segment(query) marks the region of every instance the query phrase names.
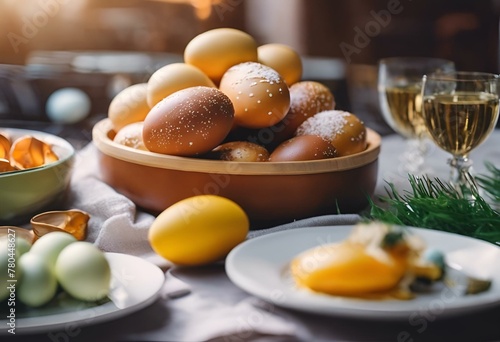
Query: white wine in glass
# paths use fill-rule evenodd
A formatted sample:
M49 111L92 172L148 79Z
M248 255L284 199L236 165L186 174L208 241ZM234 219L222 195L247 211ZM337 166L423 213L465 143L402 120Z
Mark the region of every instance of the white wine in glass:
M454 62L444 59L420 57L393 57L379 60L378 79L378 92L382 115L389 126L397 133L406 139L406 149L401 157L402 161L401 167L405 177L407 173L415 174L424 173L424 158L427 148L425 141L426 137L426 130L421 113L422 99L421 100L422 76L430 73L455 71Z
M473 72L451 72L453 73L427 75L423 77L423 102L422 114L425 124L432 139L439 147L452 155L449 162L451 166L451 182L458 191L470 193L471 180L474 185L474 179L470 172L472 162L469 158L469 153L483 142L488 137L495 127L499 116L499 102L500 80L497 74Z

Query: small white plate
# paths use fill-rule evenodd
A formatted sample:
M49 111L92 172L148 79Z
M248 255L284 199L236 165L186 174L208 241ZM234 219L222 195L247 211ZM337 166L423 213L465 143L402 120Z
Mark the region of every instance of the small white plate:
M112 273L110 300L100 305L95 305L68 298L61 301L59 306L49 303L46 307L29 309L16 307L15 330L16 334L33 333L39 333L64 329L73 329L78 327L100 323L127 315L139 310L153 303L158 297L165 278L163 271L154 264L135 256L117 253L106 253L106 257L109 261ZM10 328L6 319L0 321L0 334L6 334Z
M447 262L460 265L469 274L492 279L492 287L487 291L479 294L466 296L458 294L449 288L443 287L429 293L419 293L413 300L375 300L357 299L313 293L296 287L288 271L289 262L298 254L310 248L317 247L320 254L322 245L340 241L346 238L354 226L330 226L294 229L270 234L245 241L231 251L226 260L226 272L233 283L247 292L278 306L312 313L368 319L433 319L437 316L449 316L467 313L500 304L500 248L487 242L455 234L425 229L409 228L424 239L428 247L439 249L445 253Z

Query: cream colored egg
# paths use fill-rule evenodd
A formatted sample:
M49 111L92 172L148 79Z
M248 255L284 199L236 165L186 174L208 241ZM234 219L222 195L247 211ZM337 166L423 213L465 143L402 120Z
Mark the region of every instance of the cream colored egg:
M96 246L91 243L83 241L78 241L69 245L61 251L57 260L55 268L55 272L57 279L64 290L73 297L85 301L95 301L106 297L109 292L111 277L111 270L108 262L104 254Z
M218 85L224 73L232 66L244 62L251 61L256 62L258 59L257 49L258 45L252 36L240 30L229 28L217 28L200 34L192 39L187 45L184 52L184 61L199 68L213 80Z
M289 86L301 80L303 70L301 57L294 49L287 45L283 44L272 43L259 46L258 49L258 61L263 64L275 69L284 79L288 86Z
M31 243L24 239L19 237L13 238L9 238L3 235L0 239L0 302L10 296L15 299L15 288L9 288L10 280L18 280L22 278L21 270L18 261L21 256L29 251L31 246Z
M163 99L177 91L187 88L197 86L215 87L215 85L207 75L201 70L195 66L184 63L171 63L159 69L152 74L147 84L147 102L151 108Z
M24 304L33 307L38 307L47 303L55 296L57 289L57 280L47 260L39 257L39 255L28 252L21 256L18 261L19 267L22 271L22 278L16 293L17 298Z
M138 83L140 84L135 84L128 87L123 90L116 95L111 102L108 111L108 117L113 125L113 129L117 132L123 127L131 123L136 122L143 121L150 109L146 99L147 89L147 83Z
M68 233L62 232L51 232L40 237L33 245L30 252L36 255L41 259L46 260L48 264L53 271L56 261L60 252L66 247L70 244L78 241L74 236Z

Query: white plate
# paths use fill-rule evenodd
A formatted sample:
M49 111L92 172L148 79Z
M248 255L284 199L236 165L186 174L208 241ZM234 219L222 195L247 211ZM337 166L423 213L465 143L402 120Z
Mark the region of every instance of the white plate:
M454 234L424 229L410 228L426 241L428 247L439 249L445 253L448 262L460 265L471 274L493 278L493 283L489 291L474 295L462 296L445 287L425 294L420 294L412 300L365 300L319 294L296 288L288 272L288 264L295 255L308 249L345 239L354 226L330 226L294 229L270 234L245 241L231 251L226 260L226 272L233 283L247 292L279 306L313 313L370 319L428 319L434 319L437 315L450 316L482 309L500 304L500 248L490 243Z
M83 302L69 299L61 301L61 305L56 306L50 304L46 307L34 309L22 312L21 308L17 307L15 323L16 333L39 333L69 328L73 329L79 326L95 324L125 316L151 304L157 299L165 278L163 271L153 264L138 257L125 254L113 253L106 253L112 273L110 300L100 305L92 306ZM7 320L0 320L1 334L7 334L9 328Z

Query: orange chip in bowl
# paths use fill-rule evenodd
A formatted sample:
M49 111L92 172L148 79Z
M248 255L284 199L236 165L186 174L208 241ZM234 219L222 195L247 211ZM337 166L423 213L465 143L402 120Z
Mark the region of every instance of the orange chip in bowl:
M4 158L0 158L0 172L7 172L16 170L16 168L11 165L9 160Z
M0 159L9 159L9 153L11 145L10 140L8 137L2 134L0 134Z
M13 166L22 169L32 168L44 165L58 160L58 156L53 152L51 146L31 136L24 136L14 141L10 150L10 161Z

